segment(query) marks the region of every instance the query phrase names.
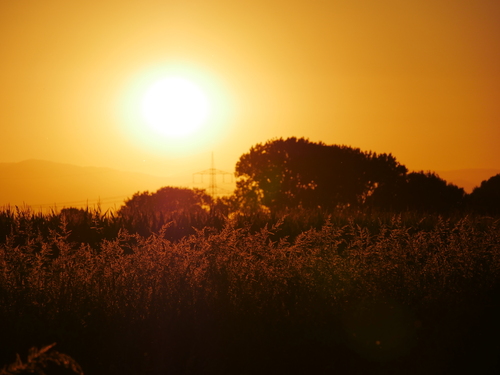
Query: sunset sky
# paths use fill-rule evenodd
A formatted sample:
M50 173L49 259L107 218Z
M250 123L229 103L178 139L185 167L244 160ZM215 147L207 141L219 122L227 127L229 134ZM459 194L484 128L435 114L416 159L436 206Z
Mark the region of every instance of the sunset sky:
M411 170L449 170L465 168L500 168L500 2L496 0L334 0L326 1L220 0L208 1L112 0L1 0L0 5L0 113L1 136L0 163L36 159L141 172L174 178L208 168L213 150L217 168L232 172L239 157L253 145L277 137L297 136L332 144L343 144L367 150L391 153ZM210 109L206 122L201 128L188 136L174 139L154 132L139 113L140 103L148 87L162 78L173 75L194 82L206 96Z

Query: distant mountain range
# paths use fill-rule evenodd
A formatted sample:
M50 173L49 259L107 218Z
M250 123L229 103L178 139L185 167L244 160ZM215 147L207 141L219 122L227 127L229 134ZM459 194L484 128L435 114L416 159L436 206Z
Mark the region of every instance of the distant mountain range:
M166 178L139 173L121 171L108 168L94 167L85 167L39 160L27 160L16 163L0 163L0 208L8 205L21 207L25 205L31 206L34 210L69 207L96 207L99 203L102 209L114 208L118 209L125 200L137 192L149 191L153 192L164 186L172 186ZM500 169L462 169L447 171L435 171L439 176L447 181L464 188L466 192L470 192L483 181L499 173Z
M8 205L21 207L27 205L36 210L43 209L70 207L88 207L93 208L99 203L102 209L119 208L127 198L140 191L155 191L164 186L168 186L168 179L146 174L120 171L108 168L92 167L85 167L39 160L27 160L16 163L0 163L0 207Z

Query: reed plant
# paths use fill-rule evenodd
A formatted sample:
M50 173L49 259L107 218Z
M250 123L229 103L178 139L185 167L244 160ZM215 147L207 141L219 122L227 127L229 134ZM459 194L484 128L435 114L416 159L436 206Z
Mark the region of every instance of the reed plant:
M495 351L494 336L500 333L495 314L500 311L500 223L495 218L475 217L454 218L394 215L355 214L323 215L311 211L309 222L285 215L262 217L259 226L247 218L236 216L212 227L191 228L192 233L172 240L173 222L146 236L119 227L114 237L104 238L92 244L73 241L67 220L52 221L55 217L15 216L9 211L2 220L13 220L12 229L0 246L0 358L6 364L14 353L53 341L79 362L87 373L125 374L202 373L210 374L263 373L295 373L340 371L430 373L472 365L476 359L472 354L478 347ZM37 226L37 220L45 220L47 231ZM492 362L487 369L499 367Z

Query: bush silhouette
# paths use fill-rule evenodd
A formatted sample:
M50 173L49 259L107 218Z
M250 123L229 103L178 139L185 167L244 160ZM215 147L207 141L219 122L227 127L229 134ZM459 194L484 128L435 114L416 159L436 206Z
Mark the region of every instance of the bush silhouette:
M174 227L170 229L170 234L175 236L177 240L185 235L193 233L193 226L199 228L203 227L202 223L206 222L213 200L204 190L173 187L164 187L153 193L145 192L134 194L132 198L126 201L117 213L118 217L122 222L124 227L130 231L145 236L156 233L169 222Z
M475 210L481 213L486 214L495 215L500 214L500 174L497 174L489 179L482 182L480 186L475 188L471 194L469 198L470 206Z
M400 202L400 209L421 211L426 212L447 213L457 209L461 208L465 195L464 190L453 184L448 183L433 172L425 172L421 171L408 174L406 183L402 188L399 196Z

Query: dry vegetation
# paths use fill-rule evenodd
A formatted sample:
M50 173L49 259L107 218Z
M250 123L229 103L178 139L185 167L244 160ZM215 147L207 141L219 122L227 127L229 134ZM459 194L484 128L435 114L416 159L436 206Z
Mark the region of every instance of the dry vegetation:
M0 364L8 363L27 348L57 342L59 350L72 356L88 374L244 374L337 373L404 374L495 373L499 369L500 299L500 222L491 218L473 217L446 219L441 217L363 216L323 218L323 224L289 237L279 231L294 226L289 217L268 226L244 224L242 219L226 220L222 228L205 227L175 241L168 239L169 226L146 237L120 230L117 236L93 244L71 241L67 221L57 222L57 228L45 231L21 230L22 212L11 216L18 225L0 246ZM297 218L295 228L304 227Z

